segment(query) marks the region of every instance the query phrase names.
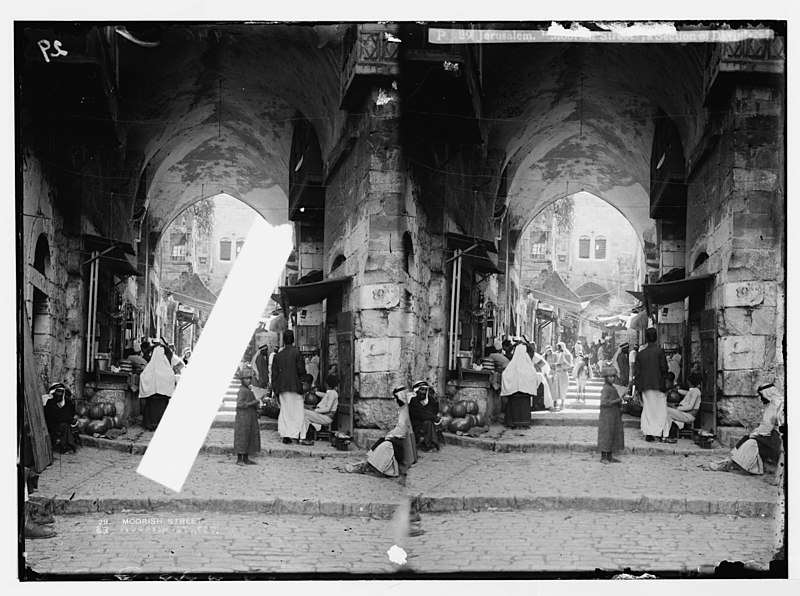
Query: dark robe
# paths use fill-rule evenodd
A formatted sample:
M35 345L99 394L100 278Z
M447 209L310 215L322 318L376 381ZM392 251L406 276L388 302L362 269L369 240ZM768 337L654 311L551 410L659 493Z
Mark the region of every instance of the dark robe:
M242 454L253 455L259 454L261 450L260 434L260 430L258 422L257 405L244 405L257 401L251 389L242 385L239 389L237 396L237 402L234 429L234 452L238 455Z
M145 403L142 416L142 427L148 430L155 431L163 416L170 402L170 397L168 396L156 393L144 399Z
M543 402L544 392L544 386L541 382L538 384L536 396L531 395L519 392L500 398L505 400L505 411L504 422L505 426L515 427L519 426L527 428L531 425L532 398L533 396L535 402Z
M435 428L435 422L438 416L439 409L438 402L435 397L429 396L427 404L423 406L419 396L414 396L409 403L409 413L413 430L418 443L429 449L434 448L439 449L439 438Z
M257 387L265 388L269 386L269 372L268 357L263 351L259 351L255 359L255 367L257 371L258 378L257 383Z
M77 443L74 430L71 425L75 414L75 407L74 402L70 399L66 397L64 407L58 407L58 399L54 397L48 400L44 407L45 422L51 439L51 444L53 448L59 451L65 451L76 448Z
M629 352L622 350L617 357L617 364L620 370L619 377L619 384L627 386L629 384L630 368L629 356Z
M618 392L614 386L605 383L601 391L600 402L600 409L598 429L598 450L601 452L609 452L622 451L624 448L624 433L620 407L622 400Z

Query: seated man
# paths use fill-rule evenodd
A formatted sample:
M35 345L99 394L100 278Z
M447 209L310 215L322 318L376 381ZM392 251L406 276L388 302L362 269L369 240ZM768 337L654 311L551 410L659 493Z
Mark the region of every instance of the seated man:
M761 424L748 435L742 438L731 453L731 457L723 461L710 464L710 470L744 472L756 475L764 475L764 463L777 464L782 453L782 440L779 428L785 424L784 409L784 398L772 382L758 388L759 396L766 407L763 415Z
M414 394L409 404L409 413L413 430L417 441L417 447L424 451L428 451L435 448L438 452L440 446L439 434L437 430L437 425L440 420L438 402L432 389L426 381L418 381L411 387Z
M76 409L69 390L63 383L54 383L49 388L48 394L51 396L44 406L44 415L47 428L50 435L52 448L62 454L71 450L75 453L77 444L77 427L75 419Z
M702 380L700 376L692 372L687 379L691 389L687 390L675 389L678 393L684 396L680 403L676 404L668 402L667 417L663 436L668 437L665 442L670 443L677 442L673 428L678 429L683 428L684 424L692 424L696 417L700 407L701 401L701 393L699 387Z
M396 477L405 475L407 469L417 461L417 456L415 440L408 409L409 400L414 394L406 390L406 386L400 384L391 391L399 409L397 423L394 429L374 443L372 447L367 453L366 460L358 463L348 463L345 467L345 472L352 473L371 473L381 476Z
M316 396L322 398L320 402L315 406L313 410L307 408L304 412L305 421L306 425L311 425L315 431L319 431L323 425L328 426L332 423L338 407L338 393L336 389L338 385L338 378L330 373L325 379L327 392L316 392Z

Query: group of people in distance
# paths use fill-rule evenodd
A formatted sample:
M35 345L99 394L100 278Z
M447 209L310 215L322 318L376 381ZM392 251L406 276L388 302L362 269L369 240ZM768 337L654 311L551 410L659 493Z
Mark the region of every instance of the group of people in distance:
M506 339L500 345L496 344L488 356L502 372L501 399L505 425L511 428L528 428L531 423L531 410L560 410L563 406L571 374L576 380L578 394L576 400L585 402L586 381L594 374L605 379L601 393L598 432L598 449L603 463L619 462L612 454L624 450L622 408L635 396L641 400L641 430L647 442L676 443L679 430L694 423L700 409L702 379L699 364L694 363L686 379L686 388L679 387L674 383L681 373L682 356L679 349L668 358L657 342L658 334L655 328L645 329L645 345L640 349L638 344L621 343L613 354L609 342L602 339L590 343L585 349L579 340L570 352L564 342L558 342L554 350L548 344L542 355L536 352L536 345L524 340L516 342ZM766 407L762 423L736 446L730 458L714 465L712 469L723 471L744 471L754 474L763 473L764 465L776 464L781 453L781 425L786 423L783 414L783 397L772 383L759 387L759 394Z

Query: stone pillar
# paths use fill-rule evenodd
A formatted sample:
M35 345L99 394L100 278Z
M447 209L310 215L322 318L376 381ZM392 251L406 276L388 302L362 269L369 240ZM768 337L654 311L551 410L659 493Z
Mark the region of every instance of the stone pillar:
M88 286L84 271L88 268L83 266L84 259L81 250L81 242L80 238L69 236L67 240L68 248L66 260L66 278L64 302L66 311L66 322L64 330L64 357L65 381L74 388L76 397L83 394L85 355L87 336L86 332L88 300L87 301Z
M719 216L731 249L721 251L714 305L719 309L718 381L721 397L718 406L720 424L750 426L757 422L763 408L756 396L756 388L760 383L774 380L779 387L784 388L785 294L785 209L783 147L783 96L773 88L737 86L729 99L730 117L722 134L725 143L720 173L723 208Z
M405 283L403 237L409 229L409 220L404 207L406 176L401 158L398 95L389 87L372 89L366 101L362 125L367 134L352 150L351 157L355 159L362 177L354 181L358 185L359 193L344 197L344 209L356 213L355 221L349 221L340 232L349 235L347 230L363 229L366 243L358 246L351 246L362 235L355 232L350 239L351 251L345 245L347 272L354 274L350 307L354 312L354 357L355 385L358 397L355 403L356 426L389 428L396 422L397 408L389 392L394 384L410 381L413 370L414 354L417 349L413 334L414 322L409 312L409 293ZM358 259L357 268L352 265L352 259ZM334 241L327 246L343 243ZM334 198L331 207L339 199Z

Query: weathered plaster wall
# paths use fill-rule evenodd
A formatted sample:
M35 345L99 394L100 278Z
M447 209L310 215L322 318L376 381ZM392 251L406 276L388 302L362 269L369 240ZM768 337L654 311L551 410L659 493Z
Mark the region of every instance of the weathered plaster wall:
M706 252L710 258L693 273L712 273L716 275L712 301L707 307L718 309L718 360L719 422L723 425L751 425L757 421L763 408L755 393L760 383L774 380L779 387L784 387L783 345L785 338L785 204L783 168L783 97L775 89L737 87L727 101L720 126L719 141L693 176L688 187L687 232L688 263L692 266L700 253Z

